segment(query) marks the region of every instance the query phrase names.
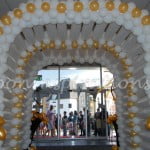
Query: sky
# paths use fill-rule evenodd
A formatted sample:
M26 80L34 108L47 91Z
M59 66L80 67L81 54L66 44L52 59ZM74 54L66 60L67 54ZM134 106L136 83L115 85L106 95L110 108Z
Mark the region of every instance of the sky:
M98 67L89 67L91 68L86 67L82 68L83 67L78 68L80 67L76 68L64 68L60 70L60 80L69 78L75 82L76 83L86 83L86 85L87 87L92 86L100 86L100 71ZM47 87L55 85L58 83L58 70L56 69L51 69L49 70L40 70L38 73L38 75L42 75L42 81L34 81L34 85L33 87L34 89L41 84L46 84ZM111 79L112 81L113 75L109 72L105 70L107 69L104 68L102 69L103 75L103 85L106 85Z

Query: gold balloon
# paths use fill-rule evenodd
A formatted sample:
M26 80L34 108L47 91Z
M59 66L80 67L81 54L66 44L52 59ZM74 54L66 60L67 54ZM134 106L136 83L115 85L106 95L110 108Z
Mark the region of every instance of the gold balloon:
M23 74L16 74L16 77L19 78L24 78L26 76Z
M72 48L76 49L77 47L78 49L78 43L75 39L73 42L72 40Z
M5 124L5 120L1 115L0 117L0 126L3 126Z
M88 47L87 42L85 40L83 44L82 43L82 48L85 49L89 48Z
M14 126L13 127L17 129L21 129L22 127L23 126L19 124Z
M127 124L129 126L127 127L133 128L135 125L132 121Z
M61 46L62 49L66 49L67 47L65 41L62 41Z
M56 41L50 41L49 46L51 48L55 48L56 47L55 42Z
M137 143L132 142L131 145L131 147L135 148L139 147L139 144Z
M74 11L79 12L81 12L83 10L84 6L82 2L78 1L77 0L74 4Z
M127 104L128 107L131 107L135 105L135 103L131 101L128 101Z
M95 0L93 1L91 1L89 5L89 7L91 11L95 11L99 10L99 3Z
M33 53L28 51L27 52L27 56L30 60L33 56Z
M16 83L15 88L24 88L25 84L23 83Z
M119 147L115 145L116 146L112 146L112 150L119 150Z
M4 32L2 27L0 27L0 34L1 36Z
M4 141L6 138L7 134L5 129L1 127L0 128L0 141Z
M48 12L50 9L50 4L47 2L43 2L41 6L41 8L44 12Z
M140 17L142 13L140 9L138 8L134 8L132 11L132 17L137 18L135 17Z
M130 91L128 92L127 93L128 96L132 96L136 94L131 91Z
M150 130L150 117L148 118L147 118L145 127L146 127L147 130Z
M126 3L121 3L119 6L119 11L122 13L124 13L128 11L128 4Z
M97 48L95 49L99 48L99 42L94 40L93 43L93 48Z
M13 11L15 17L20 19L21 17L22 19L23 14L22 10L18 8Z
M129 78L133 76L134 75L130 72L126 72L128 73L125 73L125 78Z
M20 150L20 147L18 145L14 147L13 146L12 150Z
M47 49L47 45L43 42L42 41L40 47L43 51Z
M12 136L12 140L13 139L17 141L21 140L21 139L20 135L16 135Z
M31 146L30 149L31 150L36 150L36 147L35 146Z
M34 13L36 8L34 4L32 3L28 3L26 6L27 11L30 13Z
M26 65L29 61L29 59L28 58L22 58L22 59Z
M38 50L38 46L37 48L34 44L33 47L33 52L37 52Z
M131 137L133 137L137 135L137 134L138 133L133 130L131 130L129 134L130 134Z
M16 94L16 97L20 100L24 100L26 97L24 93L19 93L21 94Z
M20 69L24 70L25 66L18 65L18 69Z
M114 52L114 56L115 58L119 58L119 53L116 52L115 54Z
M128 118L133 119L135 116L136 118L136 113L130 112L128 114Z
M23 103L22 102L18 102L14 104L14 107L18 108L22 108L23 107Z
M11 18L10 16L6 15L1 18L1 22L5 25L10 25L12 23Z
M14 117L20 119L23 117L23 113L21 112L17 112L19 113L16 113Z
M65 12L67 9L66 4L64 3L59 3L57 6L57 11L60 13L65 13Z
M112 11L115 7L114 2L112 1L108 1L107 3L106 1L105 7L110 11Z
M142 19L142 24L145 25L150 25L150 15L146 15L148 16L144 16Z

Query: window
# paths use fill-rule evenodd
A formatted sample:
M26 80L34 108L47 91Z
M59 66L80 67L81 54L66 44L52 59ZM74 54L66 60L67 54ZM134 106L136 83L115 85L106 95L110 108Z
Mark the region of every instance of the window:
M72 104L68 104L68 108L72 108Z
M60 109L63 109L63 104L60 104Z

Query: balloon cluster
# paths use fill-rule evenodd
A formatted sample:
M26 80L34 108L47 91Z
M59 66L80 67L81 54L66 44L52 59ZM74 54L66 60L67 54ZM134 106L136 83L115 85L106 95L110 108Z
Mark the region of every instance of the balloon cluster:
M150 131L150 117L148 117L146 121L145 128L146 126L146 129Z
M112 124L112 123L117 121L118 117L117 114L112 115L108 116L107 121L108 124Z
M113 147L112 145L112 150L119 150L119 147L115 145Z
M48 123L48 119L45 113L40 113L36 111L32 111L33 116L32 116L31 120L33 121L37 119L40 119L43 123L47 124Z
M0 141L4 141L5 140L7 135L6 131L3 127L4 123L5 125L5 120L1 115L0 118Z

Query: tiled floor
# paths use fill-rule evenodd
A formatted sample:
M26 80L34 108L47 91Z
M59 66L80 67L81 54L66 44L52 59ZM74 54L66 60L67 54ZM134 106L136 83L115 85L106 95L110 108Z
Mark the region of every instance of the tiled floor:
M37 139L33 142L36 144L37 148L37 150L111 150L112 145L114 145L117 143L104 139L69 139L65 140L67 139L56 140L42 139L38 139L37 141Z

